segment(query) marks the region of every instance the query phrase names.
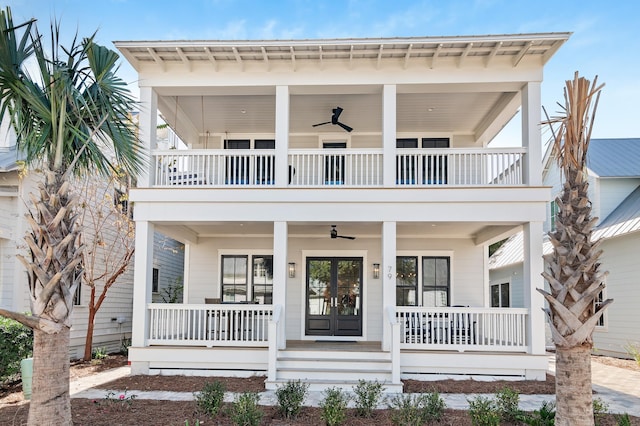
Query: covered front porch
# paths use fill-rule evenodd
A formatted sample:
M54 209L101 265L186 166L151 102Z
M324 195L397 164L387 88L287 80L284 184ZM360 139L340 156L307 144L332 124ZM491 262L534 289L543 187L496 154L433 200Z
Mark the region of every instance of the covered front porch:
M546 368L543 334L539 337L532 314L532 292L526 288L513 289L509 307L492 307L485 260L488 240L514 225L494 223L490 231L485 223L391 223L379 222L337 223L338 235L353 238L332 238L330 222L227 223L152 224L148 229L158 229L177 238L186 226L199 236L186 241L184 293L182 303L152 303L148 298L137 312L144 327L136 327L130 357L134 374L187 374L266 375L268 386L274 387L290 379L303 379L318 386L353 382L363 378L384 381L390 391L398 391L402 377L429 379L446 376L508 376L516 378L544 379ZM144 288L145 298L152 288Z

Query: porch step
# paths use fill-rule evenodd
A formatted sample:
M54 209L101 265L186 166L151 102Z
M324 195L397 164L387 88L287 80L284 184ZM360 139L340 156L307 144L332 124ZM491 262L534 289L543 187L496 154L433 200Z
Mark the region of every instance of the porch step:
M402 384L392 384L392 366L390 352L330 351L317 352L301 350L283 350L278 353L276 369L276 380L266 382L267 389L275 389L289 381L299 380L308 384L311 391L322 391L328 388L337 387L351 392L358 383L358 380L377 381L385 384L384 393L396 393L402 391Z

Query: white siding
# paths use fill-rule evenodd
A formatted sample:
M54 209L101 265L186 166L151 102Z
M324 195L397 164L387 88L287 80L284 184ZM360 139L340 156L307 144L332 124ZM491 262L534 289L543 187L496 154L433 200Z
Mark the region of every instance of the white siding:
M152 295L153 302L161 304L168 295L165 291L169 286L178 286L184 284L184 244L181 243L158 232L154 232L153 267L158 269L159 273L159 292Z
M496 269L490 271L490 284L493 285L495 284L510 283L510 299L511 307L520 308L524 307L524 297L523 292L524 288L523 277L522 262L514 264L502 268ZM491 301L489 300L487 304L489 307Z
M604 241L602 245L603 252L601 269L610 271L606 281L606 297L614 299L614 303L608 308L605 314L605 327L596 329L594 336L594 345L597 353L608 354L619 356L627 356L624 346L630 343L640 344L640 327L638 327L638 307L640 303L640 264L638 260L638 249L640 245L640 234L636 233Z

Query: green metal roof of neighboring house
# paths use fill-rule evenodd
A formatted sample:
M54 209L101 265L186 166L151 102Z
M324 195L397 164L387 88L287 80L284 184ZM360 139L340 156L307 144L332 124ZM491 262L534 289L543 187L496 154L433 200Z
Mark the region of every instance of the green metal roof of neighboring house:
M587 165L589 169L601 177L640 177L640 138L624 138L620 139L591 139L587 154Z

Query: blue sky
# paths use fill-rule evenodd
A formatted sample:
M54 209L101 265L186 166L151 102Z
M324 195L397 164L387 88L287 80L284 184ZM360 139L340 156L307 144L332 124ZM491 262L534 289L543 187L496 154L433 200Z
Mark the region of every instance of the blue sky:
M572 79L575 71L590 79L597 75L600 82L605 82L592 137L640 137L640 2L628 0L618 1L586 0L466 0L348 0L336 1L272 0L252 1L218 0L147 1L141 0L11 0L2 4L10 6L16 23L32 17L38 18L40 31L47 34L52 16L61 19L63 30L69 38L77 30L82 37L98 30L97 41L110 47L113 40L255 39L295 39L318 38L434 36L504 34L539 32L573 32L572 36L546 66L542 92L542 103L551 114L558 111L556 102L563 101L564 80ZM122 78L132 83L136 74L124 60L121 67ZM504 138L519 137L519 123L506 128Z

